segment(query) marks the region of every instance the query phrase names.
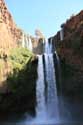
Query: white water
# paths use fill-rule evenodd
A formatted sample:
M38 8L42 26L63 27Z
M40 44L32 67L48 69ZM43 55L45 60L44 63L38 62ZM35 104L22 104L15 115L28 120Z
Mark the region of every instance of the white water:
M22 46L24 49L25 45L25 41L24 34L23 32L22 39Z
M48 44L50 43L47 41L45 43L45 53L49 55L52 51L52 44Z
M71 120L71 114L68 110L66 106L67 106L66 102L65 104L62 97L59 97L58 99L57 92L56 83L55 70L56 70L54 66L53 54L52 51L53 53L52 39L51 42L47 41L44 43L45 47L44 55L38 55L38 68L37 70L38 74L38 78L36 84L36 98L37 102L36 109L36 116L34 118L29 116L30 115L26 114L26 121L25 119L23 123L21 121L21 124L28 125L52 125L56 124L65 123ZM56 55L57 61L59 61L58 55L57 55L56 51L54 52ZM69 107L69 104L68 105Z
M59 119L59 115L58 102L57 93L56 84L55 73L53 59L53 55L51 54L49 55L45 54L46 68L46 73L47 87L47 111L49 115L49 118L54 118L58 120Z
M63 29L61 29L60 34L60 40L62 41L64 38L64 33Z
M42 57L40 54L38 57L39 60L38 65L38 79L36 85L37 83L36 90L37 103L36 112L36 117L38 118L42 117L45 118L46 116L46 111L45 100L44 89L45 91L44 79L44 75L43 71L44 73L43 68L43 62Z
M33 48L32 46L32 42L30 36L27 38L27 34L26 36L23 32L22 41L22 47L24 48L28 48L31 52Z
M27 48L32 51L32 43L31 38L29 38L28 43L28 47Z
M45 66L44 68L46 69L43 69L43 64L44 66L43 60L43 56L41 55L38 56L38 79L36 85L36 95L37 101L36 112L36 116L31 122L31 123L38 124L52 124L60 122L59 117L59 113L58 102L57 93L56 84L55 71L53 58L52 49L52 44L47 41L46 40L45 47L45 52L44 56L45 62ZM45 82L44 77L45 77L44 70L46 74L46 80Z
M24 115L24 119L21 118L21 121L15 122L14 124L10 123L12 122L4 124L5 125L56 125L61 123L62 124L71 124L72 122L72 125L75 123L81 124L78 122L81 121L82 121L83 124L83 104L77 103L77 104L69 102L67 99L65 99L61 96L58 97L57 94L56 82L55 71L53 57L52 48L52 44L49 44L48 40L45 44L45 51L44 56L40 55L38 55L38 78L36 84L36 97L37 101L36 110L36 116L34 118L31 116L26 112ZM57 60L59 61L59 59L57 53L55 52ZM11 117L10 120L11 121Z

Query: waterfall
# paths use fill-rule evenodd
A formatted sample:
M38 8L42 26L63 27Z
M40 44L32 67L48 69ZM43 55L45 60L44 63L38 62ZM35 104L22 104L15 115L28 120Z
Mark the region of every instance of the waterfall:
M45 61L46 65L46 74L47 88L47 103L46 101L47 105L47 111L49 115L50 119L51 118L55 117L55 119L58 119L59 116L58 111L59 113L58 108L58 101L57 94L56 83L55 72L54 68L53 55L52 54L48 55L45 54L45 59L46 63Z
M28 48L28 37L26 35L26 48Z
M38 77L36 90L37 94L36 92L37 100L37 105L36 109L37 117L39 118L43 117L44 119L46 116L45 112L46 113L45 101L45 97L44 93L45 89L44 81L44 77L43 64L42 55L38 55L38 60L39 58L38 65Z
M27 48L32 51L33 47L32 49L32 42L30 37L30 35L28 39L27 37L28 36L23 33L22 38L22 47Z
M51 117L55 117L57 119L59 116L58 111L59 113L58 108L58 103L57 92L56 85L55 70L53 56L53 52L52 54L53 50L53 49L52 45L53 47L52 41L52 37L49 42L48 40L46 43L45 50L45 60L46 70L46 74L47 88L47 103L48 113L50 116Z
M60 40L62 41L64 38L64 34L63 29L61 29L60 34Z
M33 123L40 124L45 123L43 124L55 123L59 121L59 116L58 99L57 94L56 81L55 72L54 63L52 49L52 38L50 42L48 41L45 42L45 51L43 57L42 55L38 55L38 78L36 84L36 97L37 101L36 110L36 116L33 122Z
M49 55L51 52L52 54L52 44L48 42L50 41L46 41L45 44L45 53Z
M32 42L30 37L29 36L28 45L28 49L32 51Z
M25 37L23 32L22 39L22 47L25 47Z

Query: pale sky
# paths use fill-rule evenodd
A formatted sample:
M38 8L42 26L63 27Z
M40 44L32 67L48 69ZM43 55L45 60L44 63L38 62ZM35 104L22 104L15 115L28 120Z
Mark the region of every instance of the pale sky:
M6 4L7 4L8 8L12 15L16 24L28 33L32 35L34 35L34 30L38 28L39 29L43 32L46 37L49 37L55 35L58 30L60 29L60 25L66 21L72 14L76 14L83 10L83 0L5 0Z

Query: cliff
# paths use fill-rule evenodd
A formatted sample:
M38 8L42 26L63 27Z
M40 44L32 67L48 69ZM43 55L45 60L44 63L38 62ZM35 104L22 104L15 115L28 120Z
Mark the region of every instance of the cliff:
M77 96L80 92L82 96L83 86L83 10L78 14L76 15L71 17L71 18L66 21L67 22L61 25L62 29L62 30L57 33L54 37L53 40L55 43L57 51L61 61L62 71L62 88L66 94L76 95L77 93ZM61 31L63 36L61 40Z
M4 91L6 90L1 88L3 87L4 88L8 88L3 86L6 84L7 77L10 73L11 71L12 73L13 67L10 59L11 53L12 55L11 50L14 50L16 48L18 50L19 50L20 46L19 45L23 46L22 45L23 40L25 42L31 37L20 28L18 28L18 27L15 23L13 18L8 9L4 1L5 0L0 0L0 93L2 89L2 91ZM31 56L29 51L25 52L28 54L28 57ZM22 56L22 53L20 53L20 56ZM17 69L20 67L16 67ZM17 51L18 52L17 54L17 56L19 52ZM17 65L16 63L15 66ZM21 51L23 51L22 49Z
M5 116L5 113L16 112L23 112L29 109L30 110L34 109L35 103L35 91L36 93L35 89L36 85L35 84L37 77L37 59L33 53L27 49L20 46L19 47L20 43L22 46L22 42L26 42L30 36L17 26L14 21L13 18L8 10L4 1L5 0L0 0L0 113L2 112ZM21 104L20 106L18 105Z
M78 33L79 32L80 33L80 37L82 37L83 36L83 32L82 28L83 24L83 9L80 13L75 16L71 16L70 19L69 19L64 23L61 25L61 31L58 31L56 35L54 37L54 42L55 40L58 45L57 41L61 41L61 35L60 34L62 30L63 33L63 39L65 40L66 39L70 39L72 35L76 34L76 31Z
M2 53L6 53L7 54L9 49L13 47L16 47L17 46L17 42L19 39L21 34L21 30L18 28L13 19L10 13L7 8L6 4L5 4L4 0L0 0L0 37L1 35L0 40L0 52Z

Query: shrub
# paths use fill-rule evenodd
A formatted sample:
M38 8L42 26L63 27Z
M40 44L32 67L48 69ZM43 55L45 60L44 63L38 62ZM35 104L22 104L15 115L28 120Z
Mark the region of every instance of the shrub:
M11 49L11 53L9 59L11 61L13 69L13 72L9 74L8 79L7 77L8 85L9 90L15 93L19 93L22 94L27 92L27 89L29 93L30 85L32 89L33 87L33 85L32 85L35 81L37 75L36 74L37 65L34 64L34 65L32 64L34 56L30 51L24 48L17 48L12 50ZM33 66L35 65L35 67ZM28 81L28 85L27 83Z
M12 50L11 50L10 54L11 53L9 57L10 62L11 61L13 69L15 70L19 70L18 71L22 69L30 60L31 59L32 59L34 55L32 53L32 51L31 53L28 49L24 48L23 48L19 47L21 48L16 48Z

